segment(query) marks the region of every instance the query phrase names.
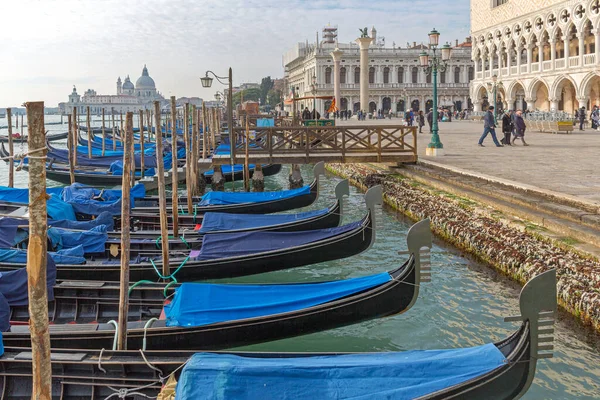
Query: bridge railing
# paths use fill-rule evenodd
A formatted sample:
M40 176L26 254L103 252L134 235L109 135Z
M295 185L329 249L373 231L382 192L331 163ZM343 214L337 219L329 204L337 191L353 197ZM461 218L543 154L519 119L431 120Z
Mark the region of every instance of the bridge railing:
M342 162L359 162L363 161L380 162L411 162L417 160L417 132L416 127L401 126L366 126L332 126L323 127L309 126L252 128L249 143L249 154L252 159L274 162L303 158L307 163L317 159L330 159ZM245 154L245 128L236 128L235 132L239 140L236 149L236 159L242 159Z

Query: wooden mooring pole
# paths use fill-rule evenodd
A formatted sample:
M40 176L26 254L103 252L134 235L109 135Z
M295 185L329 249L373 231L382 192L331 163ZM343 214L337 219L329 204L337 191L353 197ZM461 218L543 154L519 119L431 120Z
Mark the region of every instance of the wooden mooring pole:
M8 186L12 188L14 185L14 161L12 157L14 156L13 134L12 125L12 108L7 108L6 110L8 126L8 135L9 157L10 155L9 162L9 175Z
M178 170L177 147L177 131L176 127L177 125L176 121L177 117L176 106L176 100L175 96L171 96L171 117L172 149L172 169L171 173L172 175L172 209L173 231L174 237L178 237Z
M198 122L199 122L197 109L196 105L192 105L191 115L192 123L191 145L192 147L191 156L192 154L191 167L192 189L192 196L199 196L198 187L198 169L199 147L199 127Z
M165 174L163 154L162 129L157 129L155 133L156 141L157 172L158 176L159 207L160 215L160 224L162 247L162 263L163 267L162 271L164 277L169 275L169 253L168 230L168 221L166 199L165 178ZM160 104L157 100L154 103L154 115L157 128L161 126Z
M245 118L246 125L245 134L245 156L243 173L244 185L244 189L246 192L250 192L249 162L249 141L250 137L249 122L247 115Z
M183 125L184 132L185 154L186 155L185 160L186 187L187 199L187 206L188 214L192 214L193 210L193 206L192 193L193 189L192 174L192 148L190 139L189 122L189 102L184 105L184 127Z
M121 257L120 288L119 305L117 350L127 350L127 332L128 310L129 298L128 294L129 288L130 237L130 212L131 204L130 197L131 183L130 174L132 170L133 136L133 112L127 112L125 134L123 138L124 142L123 170L122 183L122 199L121 222Z
M73 119L72 117L73 131L69 134L72 138L71 146L69 149L70 152L72 152L72 162L75 167L77 164L77 154L78 132L79 127L77 109L75 106L73 109Z
M115 114L114 109L115 108L111 107L112 129L112 135L113 151L117 150L116 149L116 133L115 118Z
M106 141L105 122L105 110L106 109L102 108L102 156L105 156L106 145Z
M144 122L144 114L143 110L139 109L139 115L140 139L140 166L141 170L140 175L143 179L144 175L145 164L144 155L144 144L145 140L144 127L143 120ZM135 168L134 170L134 175L135 173Z
M74 168L75 167L73 157L73 136L72 132L74 131L72 124L72 117L69 113L68 118L68 125L69 133L67 137L68 158L69 166L70 182L71 184L75 183L75 179Z
M87 134L88 138L87 142L88 152L88 158L92 159L92 139L91 141L92 135L90 119L90 106L87 106L86 111L86 118Z
M50 355L50 345L47 290L47 224L46 163L45 156L47 152L45 138L44 115L44 102L31 102L25 104L27 112L28 131L29 167L29 240L27 252L27 263L29 310L29 326L31 338L32 368L32 399L45 399L50 400L52 395L51 385L52 379L52 371Z

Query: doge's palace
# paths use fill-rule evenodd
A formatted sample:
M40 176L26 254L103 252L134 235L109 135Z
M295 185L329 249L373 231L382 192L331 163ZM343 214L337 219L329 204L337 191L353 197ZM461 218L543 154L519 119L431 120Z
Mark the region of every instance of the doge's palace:
M497 102L505 108L516 109L574 113L577 108L584 107L589 110L593 105L600 105L600 77L598 72L600 59L598 43L600 39L600 0L569 1L559 0L471 0L472 57L475 67L475 78L470 85L470 91L475 111L480 111L486 105L493 102L491 89L492 77L496 74L499 85L497 91Z

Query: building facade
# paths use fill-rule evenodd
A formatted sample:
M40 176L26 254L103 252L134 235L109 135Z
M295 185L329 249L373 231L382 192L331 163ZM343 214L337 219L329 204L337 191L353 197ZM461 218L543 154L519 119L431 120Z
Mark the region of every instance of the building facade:
M91 89L86 90L82 96L78 94L75 86L74 86L67 103L59 103L60 112L64 114L70 114L76 107L79 114L86 113L88 105L92 114L98 115L102 113L103 108L108 115L112 110L116 113L134 112L143 109L151 109L154 101L165 101L164 97L157 91L154 80L150 77L146 66L144 66L142 74L137 80L134 86L128 75L123 82L119 76L116 83L116 95L98 95L95 90Z
M527 109L531 111L564 112L571 114L582 106L589 110L593 105L600 105L600 78L598 72L600 61L598 42L600 38L600 1L595 0L471 0L472 57L475 65L475 78L471 83L471 94L476 112L494 100L489 85L494 75L501 84L497 88L497 102L507 109Z
M384 38L378 38L374 26L371 32L373 43L368 50L369 58L369 103L366 107L360 104L360 63L359 46L355 43L337 43L337 27L325 27L323 31L323 40L312 43L299 43L283 56L286 102L286 110L291 112L291 93L293 88L295 97L302 99L296 102L297 111L307 107L312 108L315 101L310 97L316 97L316 108L321 114L328 109L330 100L317 98L334 95L334 61L331 54L337 47L342 53L340 63L340 100L339 109L357 111L361 109L367 111L381 110L385 112L400 112L410 108L414 110L428 110L432 105L432 76L426 74L419 64L419 54L428 47L415 43L404 48L396 46L386 47ZM465 42L460 44L455 40L452 56L446 71L438 75L438 104L446 108L461 110L469 107L469 81L473 78L474 70L471 58L471 44L469 39ZM316 76L316 90L312 85L313 76Z

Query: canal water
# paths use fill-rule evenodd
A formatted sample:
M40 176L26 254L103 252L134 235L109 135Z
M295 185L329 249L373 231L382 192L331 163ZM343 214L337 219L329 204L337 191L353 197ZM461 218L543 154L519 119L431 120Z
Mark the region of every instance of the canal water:
M423 284L416 305L405 314L371 321L319 333L246 347L242 350L278 351L377 352L422 349L446 349L479 345L502 339L519 325L502 322L505 316L518 315L518 302L519 286L494 272L489 268L462 256L458 251L436 239L432 253L432 282ZM598 337L578 325L570 316L560 313L556 327L554 358L539 361L535 380L525 399L600 399L600 349ZM373 247L363 254L346 259L231 280L237 282L308 282L356 277L390 270L400 265L405 259L396 252L406 249L406 232L412 223L390 209L386 208L377 214L377 238ZM365 214L365 207L362 194L352 187L350 198L344 203L344 223L357 220ZM334 202L333 189L340 178L328 176L321 180L321 196L311 208L323 208ZM267 190L286 189L289 169L285 165L283 171L276 176L266 178ZM16 185L23 188L27 186L27 173L21 172L16 174ZM0 164L0 185L7 183L7 169ZM311 167L305 166L302 171L306 184L312 179ZM47 126L50 131L59 132L65 130L64 126ZM5 130L0 130L0 135L5 134ZM57 185L49 180L48 185ZM5 120L0 119L0 127Z

